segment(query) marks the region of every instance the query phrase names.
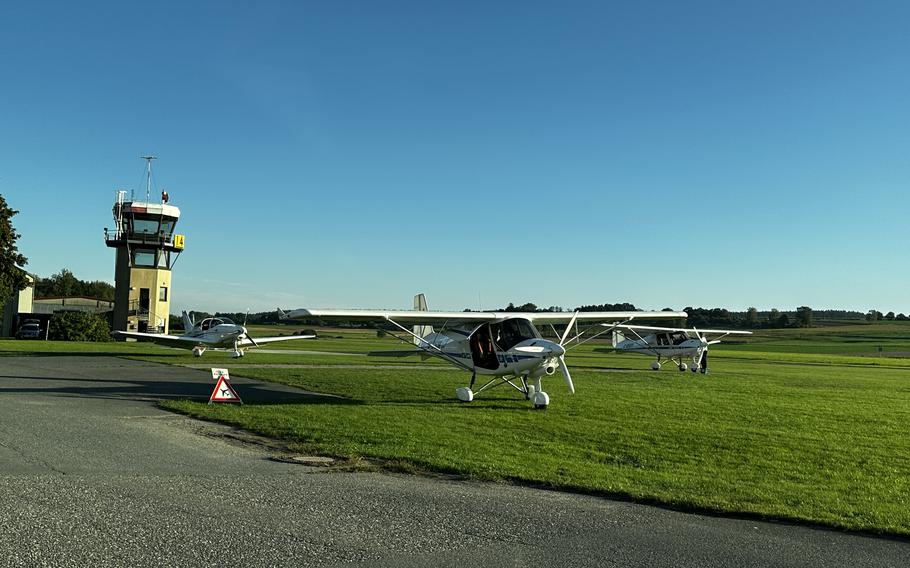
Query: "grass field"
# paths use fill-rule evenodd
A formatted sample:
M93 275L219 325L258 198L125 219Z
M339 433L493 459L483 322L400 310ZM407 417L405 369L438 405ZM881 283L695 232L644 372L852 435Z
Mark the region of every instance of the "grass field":
M886 324L762 332L749 342L712 348L711 374L704 376L670 370L651 372L647 356L599 353L591 343L568 353L578 394L569 395L558 375L544 383L552 402L547 411L533 411L514 391L496 390L467 405L454 401L454 389L467 383L468 375L441 363L411 359L365 357L368 350L399 348L395 340L376 338L375 332L322 330L318 340L282 343L275 353L253 353L238 361L210 351L201 360L184 353L143 344L65 344L0 341L0 354L19 354L24 347L50 355L75 351L134 357L176 364L194 363L229 367L233 374L294 385L312 391L340 395L317 404L214 406L187 401L163 402L167 408L282 439L301 452L374 459L396 468L453 473L479 479L509 481L657 503L685 509L814 522L849 529L910 536L910 358L877 356L881 353L910 353L910 324ZM355 369L342 365L386 363L400 365L408 360L421 365L414 369ZM253 335L274 335L276 327L250 331ZM259 367L263 364L302 365L298 367ZM294 353L300 350L325 352L321 355Z

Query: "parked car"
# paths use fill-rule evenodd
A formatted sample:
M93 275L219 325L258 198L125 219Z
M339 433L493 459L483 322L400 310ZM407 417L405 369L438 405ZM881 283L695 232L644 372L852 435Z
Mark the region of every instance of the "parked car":
M16 336L19 339L40 339L42 336L42 331L38 323L26 322L18 329Z

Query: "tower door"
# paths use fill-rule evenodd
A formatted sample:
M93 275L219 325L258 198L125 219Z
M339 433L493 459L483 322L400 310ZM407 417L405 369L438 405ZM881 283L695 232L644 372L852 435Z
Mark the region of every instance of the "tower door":
M150 304L150 288L140 288L139 293L139 299L137 312L138 326L138 332L148 332Z

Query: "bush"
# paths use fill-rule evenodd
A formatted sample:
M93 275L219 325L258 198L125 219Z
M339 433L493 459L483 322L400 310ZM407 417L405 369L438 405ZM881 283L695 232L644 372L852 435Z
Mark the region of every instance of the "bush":
M110 341L110 324L100 315L86 312L72 311L56 313L49 323L49 339L64 341L90 341L99 342Z

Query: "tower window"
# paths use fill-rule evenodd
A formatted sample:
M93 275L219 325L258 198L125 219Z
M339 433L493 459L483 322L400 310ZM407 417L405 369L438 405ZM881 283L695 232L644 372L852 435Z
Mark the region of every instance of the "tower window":
M167 287L163 286L162 285L159 289L159 301L167 301Z
M141 267L156 267L156 250L138 249L134 253L134 266Z

